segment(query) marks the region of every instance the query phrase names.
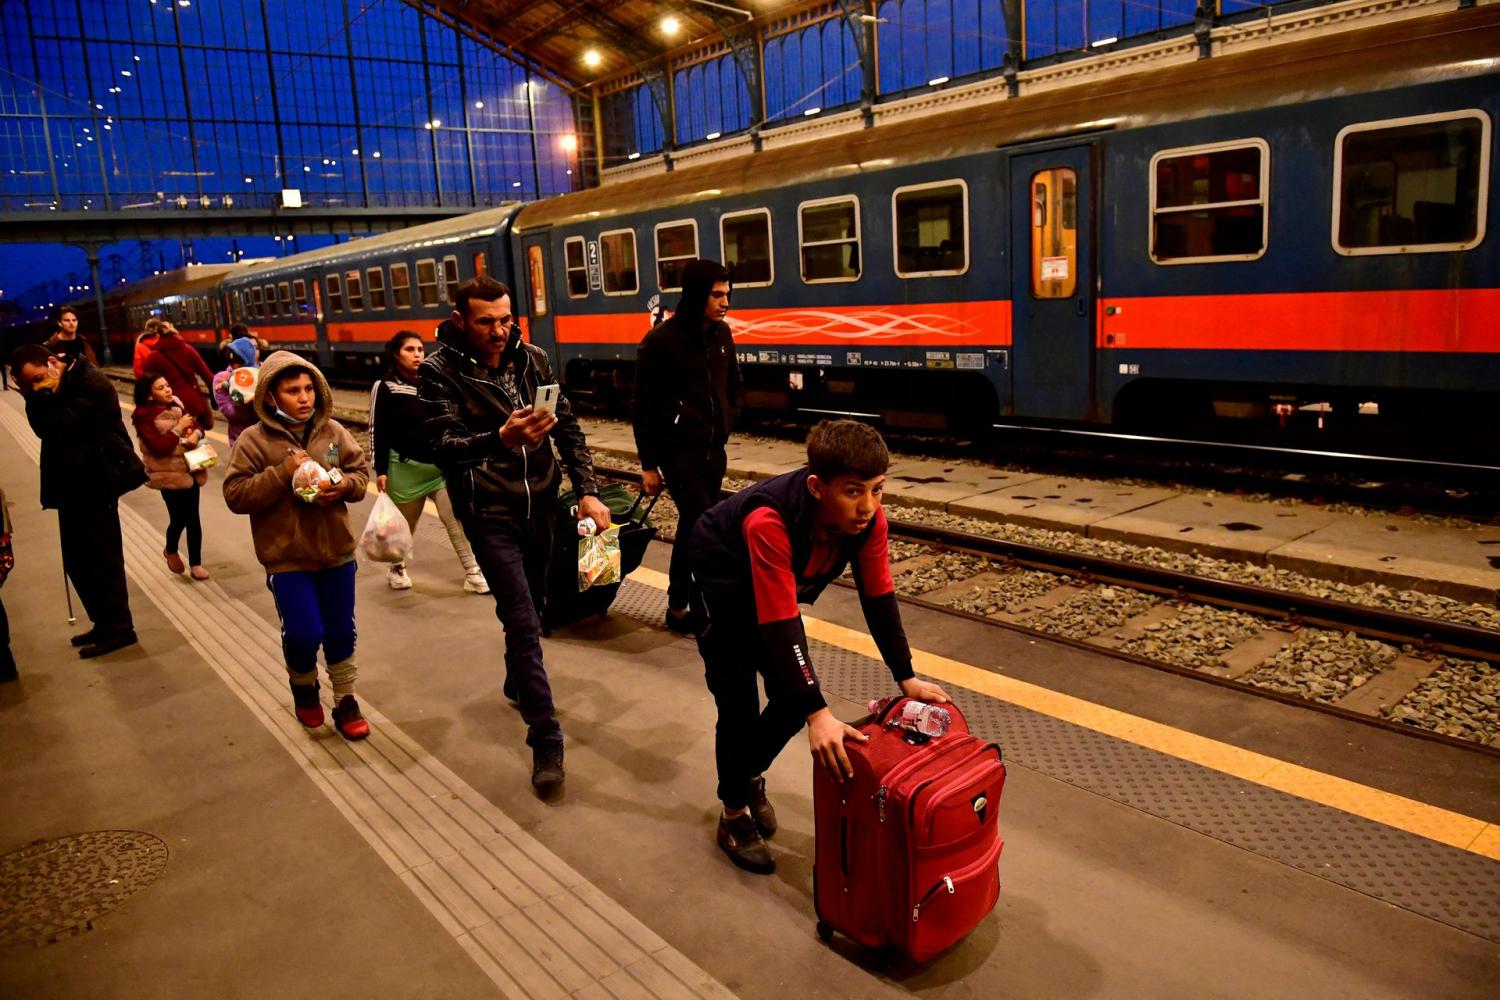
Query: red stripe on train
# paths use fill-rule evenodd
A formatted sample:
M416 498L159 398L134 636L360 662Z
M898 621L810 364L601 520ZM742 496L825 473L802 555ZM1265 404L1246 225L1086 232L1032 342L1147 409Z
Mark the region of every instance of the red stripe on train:
M1006 346L1011 342L1011 304L1006 299L971 302L875 305L871 306L732 310L727 319L737 343L760 343L793 346L847 346L864 348L873 346L926 347ZM637 344L650 328L649 317L643 312L555 317L557 342Z
M1500 289L1452 289L1116 298L1105 298L1099 303L1098 346L1107 348L1377 352L1500 353Z

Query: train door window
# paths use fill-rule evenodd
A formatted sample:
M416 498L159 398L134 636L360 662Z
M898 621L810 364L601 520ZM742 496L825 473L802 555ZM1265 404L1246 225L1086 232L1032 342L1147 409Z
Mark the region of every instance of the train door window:
M250 305L250 313L253 318L258 319L264 318L262 299L262 290L258 287L253 287L247 291L247 294Z
M654 229L658 286L661 291L675 291L682 289L682 273L687 263L698 256L698 243L697 224L693 219L658 224Z
M366 269L366 287L370 310L383 310L386 306L386 294L383 268L378 267Z
M1332 238L1335 249L1344 255L1363 255L1468 250L1484 240L1489 174L1491 119L1482 111L1468 110L1356 124L1340 130L1335 142Z
M307 282L303 279L298 279L293 282L293 295L297 311L300 316L307 317L313 314L312 306L307 293Z
M1268 236L1267 198L1269 178L1269 146L1262 140L1254 139L1159 151L1152 159L1150 170L1151 204L1151 257L1157 264L1173 264L1256 259L1265 253Z
M409 308L411 304L411 298L409 274L409 266L404 262L390 264L391 290L392 302L396 308Z
M807 283L854 281L860 277L860 249L859 204L855 197L844 197L802 203L799 207L799 236L802 278Z
M265 303L265 307L268 318L273 318L277 316L277 298L276 289L274 284L267 284L263 286L263 299Z
M529 286L531 297L531 313L538 317L547 315L546 285L542 247L533 243L526 248L527 269Z
M967 186L961 179L897 188L893 193L895 272L900 277L922 277L963 274L968 265Z
M589 282L585 254L585 240L581 237L569 237L564 242L566 272L568 293L571 298L583 298L589 294Z
M1031 294L1038 299L1070 298L1075 294L1077 283L1077 176L1074 170L1065 167L1042 170L1032 176L1029 186L1031 209Z
M476 252L472 255L473 271L475 277L487 274L487 255L484 251Z
M230 304L231 316L234 322L244 322L246 317L243 301L240 290L236 289L230 292Z
M350 270L344 275L345 293L349 312L355 312L363 311L364 303L362 276L358 270Z
M620 295L633 294L639 290L635 233L631 229L602 232L599 240L602 272L603 290L606 295Z
M422 306L434 306L438 304L439 297L436 260L431 259L416 261L416 277L419 301Z
M328 300L328 312L341 312L343 308L343 298L340 277L335 274L327 274L325 278L325 284Z
M457 256L444 256L442 261L443 279L443 301L450 304L456 301L457 288L460 282Z
M289 282L281 282L278 286L279 297L282 316L292 316L294 313L290 284Z
M730 271L732 282L736 288L766 286L772 284L774 277L771 235L771 215L767 208L723 215L720 220L721 240L724 266Z

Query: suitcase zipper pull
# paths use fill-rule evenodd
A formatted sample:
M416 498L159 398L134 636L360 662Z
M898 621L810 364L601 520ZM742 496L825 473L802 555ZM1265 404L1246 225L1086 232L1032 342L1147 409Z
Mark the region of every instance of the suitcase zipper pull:
M950 876L944 876L940 885L936 885L913 907L912 914L913 923L918 921L921 907L935 894L940 887L946 887L948 894L955 894L955 886Z
M883 824L885 821L885 807L887 795L887 786L882 785L877 792L875 796L878 810L878 821Z

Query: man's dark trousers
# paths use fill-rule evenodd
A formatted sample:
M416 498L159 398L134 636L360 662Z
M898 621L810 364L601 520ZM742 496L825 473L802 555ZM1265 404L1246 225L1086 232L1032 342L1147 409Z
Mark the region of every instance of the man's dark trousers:
M504 631L507 688L513 691L528 730L527 745L535 746L541 740L561 739L561 728L556 719L550 686L543 664L541 642L541 614L545 599L547 570L550 558L554 527L550 517L536 516L525 520L468 518L463 520L464 530L494 598L497 616ZM552 509L556 504L537 504L538 508Z
M679 544L674 544L669 567L668 605L675 610L689 608L693 585L689 560L690 547L686 543L697 520L706 510L718 503L727 465L727 457L723 448L693 455L676 455L660 468L665 484L678 511L677 539Z
M102 633L116 634L133 631L133 621L128 602L121 532L117 501L113 500L106 503L92 504L86 503L70 504L57 509L64 569L95 628Z

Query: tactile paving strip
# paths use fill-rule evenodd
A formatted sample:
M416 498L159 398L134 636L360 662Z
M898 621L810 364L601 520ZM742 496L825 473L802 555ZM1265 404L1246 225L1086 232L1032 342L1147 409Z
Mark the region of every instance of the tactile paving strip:
M1009 761L1195 831L1496 942L1500 944L1500 862L1439 843L971 691L959 689L952 693L976 735L1000 743ZM889 672L880 661L814 640L811 648L824 690L858 704L889 687ZM613 610L653 625L661 624L666 608L665 592L627 579Z

